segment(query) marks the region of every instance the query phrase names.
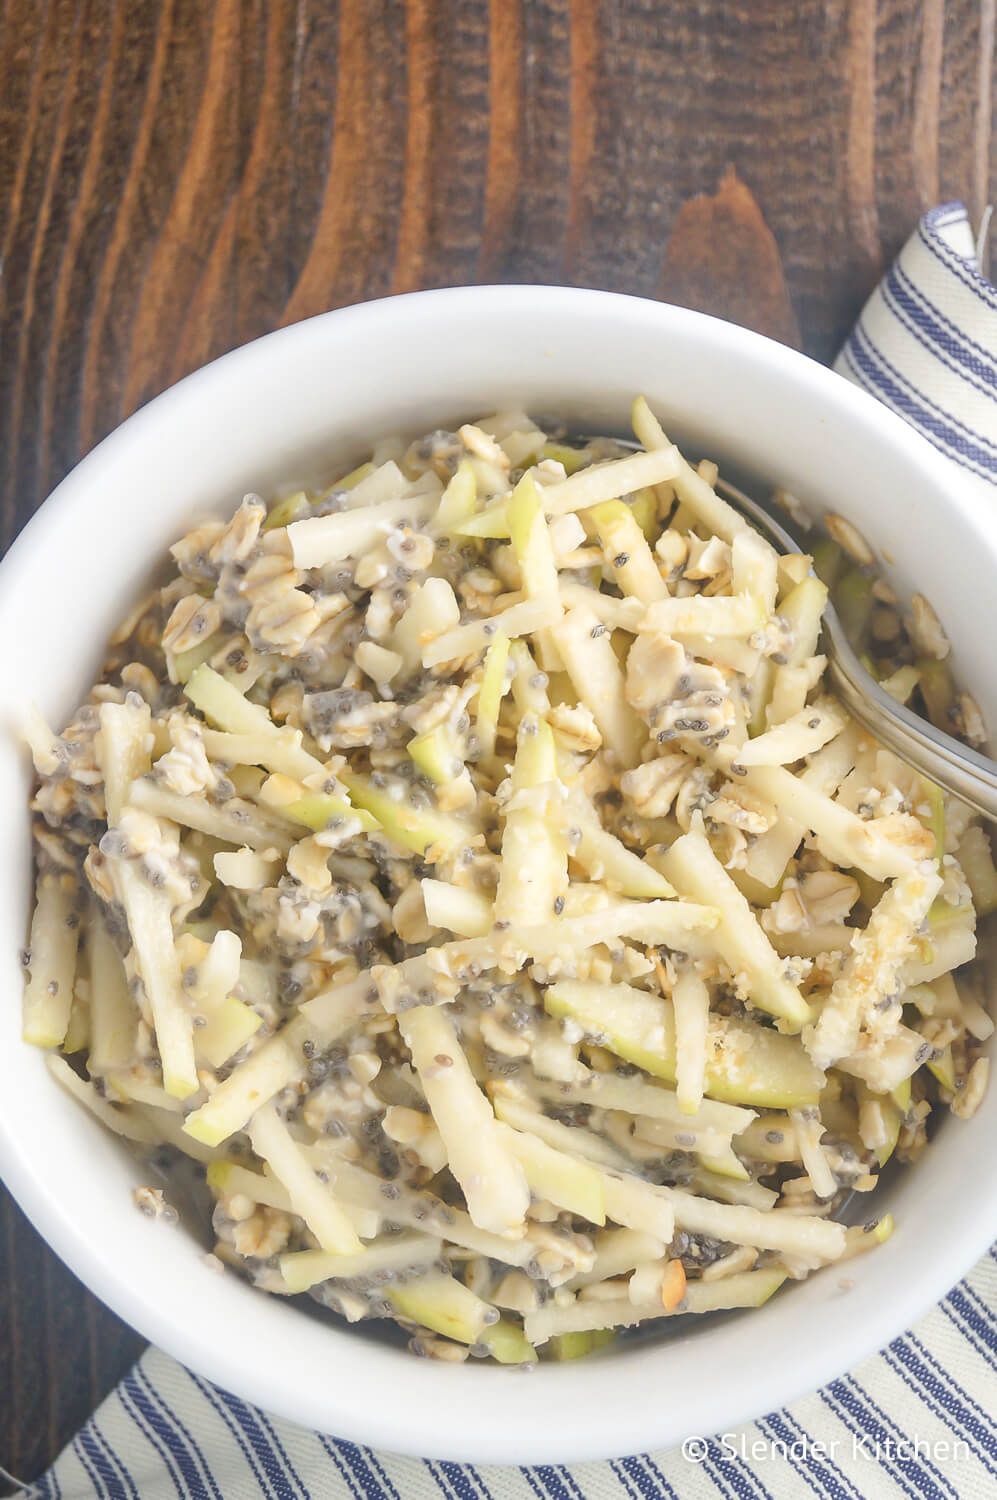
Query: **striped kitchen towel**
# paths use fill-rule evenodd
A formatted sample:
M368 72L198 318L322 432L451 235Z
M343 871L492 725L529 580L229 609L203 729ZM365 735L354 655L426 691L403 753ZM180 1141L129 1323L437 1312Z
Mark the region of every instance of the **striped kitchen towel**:
M964 481L992 501L997 480L997 290L983 274L969 217L962 203L948 203L928 213L866 305L837 362L836 370L865 388L911 423L938 449L962 468Z
M295 1428L206 1383L154 1349L144 1356L33 1489L21 1491L58 1500L259 1500L341 1500L386 1496L386 1500L586 1500L729 1497L733 1500L877 1500L906 1495L934 1500L984 1500L997 1495L997 1250L927 1316L880 1354L796 1404L733 1432L687 1442L683 1449L572 1467L492 1467L397 1457ZM928 214L867 306L840 358L837 369L894 408L962 469L964 480L992 500L997 494L997 293L980 273L967 212L953 203Z

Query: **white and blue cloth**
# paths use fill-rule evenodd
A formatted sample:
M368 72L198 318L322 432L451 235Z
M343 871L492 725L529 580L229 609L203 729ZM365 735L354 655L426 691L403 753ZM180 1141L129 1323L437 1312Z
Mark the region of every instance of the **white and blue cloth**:
M962 476L984 503L993 502L997 485L997 288L988 281L980 267L972 227L964 205L951 202L927 213L864 309L837 362L835 369L866 389L907 420L963 471Z
M992 1500L997 1494L997 1249L931 1313L877 1356L790 1407L707 1441L690 1456L676 1450L575 1466L497 1467L404 1458L298 1429L209 1384L156 1350L149 1350L25 1497L34 1494L53 1500L454 1500L748 1500L888 1500ZM979 269L968 216L961 204L948 204L927 214L864 310L838 361L838 370L895 409L955 463L984 500L997 500L997 292Z

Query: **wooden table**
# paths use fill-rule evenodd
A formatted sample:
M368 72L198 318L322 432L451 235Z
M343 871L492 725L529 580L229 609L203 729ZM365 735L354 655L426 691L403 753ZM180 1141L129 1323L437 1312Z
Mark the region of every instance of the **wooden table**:
M335 306L415 288L496 280L567 282L667 298L722 313L830 358L880 272L926 205L959 196L977 213L996 196L993 101L995 0L538 0L20 0L5 0L0 38L0 231L3 259L0 389L0 523L4 544L73 464L128 413L197 365L272 328ZM0 1461L28 1479L40 1471L140 1350L142 1342L81 1288L7 1200L0 1202Z

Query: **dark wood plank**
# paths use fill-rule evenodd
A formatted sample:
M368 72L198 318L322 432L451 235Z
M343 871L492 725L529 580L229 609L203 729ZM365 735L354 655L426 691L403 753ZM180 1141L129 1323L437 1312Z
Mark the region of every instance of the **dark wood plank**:
M105 1394L127 1370L142 1350L144 1341L95 1299L48 1249L4 1190L0 1187L0 1463L24 1480L38 1475L57 1454Z
M996 196L993 0L523 0L5 0L0 15L0 541L7 542L62 475L129 411L205 360L275 327L333 306L425 286L499 279L588 284L724 307L793 337L783 296L744 298L744 253L697 255L696 236L715 233L716 213L682 207L715 191L730 166L751 193L778 250L803 346L818 358L830 358L882 268L929 202L962 196L976 213ZM48 1461L133 1357L140 1342L86 1293L0 1195L0 1462L30 1477Z

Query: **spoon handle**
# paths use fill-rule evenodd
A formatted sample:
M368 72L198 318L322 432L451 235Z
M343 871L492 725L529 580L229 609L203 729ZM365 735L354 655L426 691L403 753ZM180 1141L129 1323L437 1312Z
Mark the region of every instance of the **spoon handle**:
M828 672L831 686L853 718L883 744L932 781L973 808L989 820L997 823L997 766L992 760L958 741L888 696L858 661L833 610L827 610L823 629L827 640Z
M830 683L854 720L922 774L997 824L997 763L953 738L890 697L861 663L846 636L834 608L829 604L825 611L822 633ZM720 481L716 488L783 551L801 551L798 543L762 505L735 487Z
M847 638L833 606L828 604L824 615L822 633L823 648L828 660L827 674L831 685L852 717L875 738L940 787L954 795L990 821L997 823L997 762L958 741L889 696L863 666ZM716 483L716 490L772 543L786 553L803 552L799 542L763 504L722 478ZM635 449L640 445L623 439L620 445Z

